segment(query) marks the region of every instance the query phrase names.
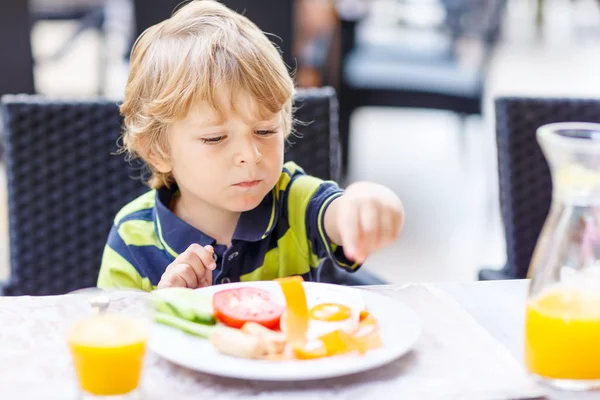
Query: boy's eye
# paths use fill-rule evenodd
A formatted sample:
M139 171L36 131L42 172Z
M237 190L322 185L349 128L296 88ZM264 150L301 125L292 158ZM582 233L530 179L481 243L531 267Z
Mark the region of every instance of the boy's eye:
M225 137L223 136L215 136L217 137L206 138L202 138L201 140L203 143L212 144L218 143L222 141Z
M255 133L260 136L268 136L277 133L277 131L275 130L256 130Z

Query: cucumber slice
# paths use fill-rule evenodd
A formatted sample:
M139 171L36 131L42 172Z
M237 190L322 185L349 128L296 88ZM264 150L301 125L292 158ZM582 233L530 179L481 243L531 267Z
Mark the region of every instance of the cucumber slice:
M204 338L209 338L212 332L215 328L212 326L197 323L189 321L167 313L160 312L156 312L154 316L155 321L161 324L175 328L192 335Z
M199 293L192 289L180 288L168 288L153 292L151 296L151 301L157 311L182 318L188 321L211 325L216 323L213 312L212 299L208 296Z

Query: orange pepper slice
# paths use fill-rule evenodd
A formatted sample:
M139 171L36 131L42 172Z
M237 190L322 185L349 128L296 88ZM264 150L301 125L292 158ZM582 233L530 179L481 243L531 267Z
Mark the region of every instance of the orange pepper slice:
M349 334L341 330L336 330L319 337L319 339L324 345L326 349L328 356L337 355L347 353L353 351L355 348L355 344L352 335Z
M366 310L364 310L360 312L359 317L359 322L361 322L369 316L372 315Z
M358 331L353 338L355 347L357 351L361 354L365 354L367 351L382 347L383 344L380 336L379 331L375 325L363 325Z
M293 347L298 347L302 348L306 342L306 335L308 328L308 310L305 292L302 284L303 278L299 276L293 276L275 280L279 283L285 297L287 306L287 315L285 319L286 328L285 329L288 343Z
M312 359L327 357L328 355L326 347L319 341L319 346L312 348L307 348L306 346L300 347L293 347L293 352L295 357L299 359L305 360Z
M377 326L377 321L373 315L366 311L361 311L360 315L359 324L360 326L373 325Z

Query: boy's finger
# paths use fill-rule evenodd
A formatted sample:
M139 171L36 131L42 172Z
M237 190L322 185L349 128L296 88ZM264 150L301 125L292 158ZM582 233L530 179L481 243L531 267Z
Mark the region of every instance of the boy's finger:
M206 246L204 247L197 244L193 244L187 249L193 252L199 258L203 265L207 269L214 270L216 266L216 263L213 257L214 250L213 250L212 246ZM201 275L204 276L204 271Z
M200 281L193 267L189 264L177 264L172 268L172 273L182 278L186 282L186 287L191 288L196 288L200 285Z
M390 243L394 241L396 237L395 228L396 223L394 217L387 214L384 212L380 214L381 239L379 245L381 247Z
M360 249L357 248L359 244L360 234L359 218L356 210L351 207L345 207L340 210L338 227L345 256L349 259L354 260L356 259L357 253Z
M177 258L174 264L188 264L192 268L197 278L198 283L204 276L204 272L205 268L203 263L196 253L192 250L190 246L185 252L180 254Z
M398 237L402 229L403 221L403 214L400 212L395 211L391 213L391 228L390 226L391 234L391 242L395 241Z
M205 272L205 276L200 287L204 287L211 286L212 284L212 279L213 271L209 269L208 268Z
M401 213L394 213L393 222L393 233L394 239L396 239L400 233L402 229L403 223L403 214Z
M185 287L187 286L185 280L180 276L176 274L170 273L165 273L161 278L161 279L157 287L159 289L170 287Z
M381 239L381 231L379 210L377 206L373 204L367 203L360 209L360 221L362 236L361 238L362 242L362 251L359 255L362 261L372 252L376 249Z

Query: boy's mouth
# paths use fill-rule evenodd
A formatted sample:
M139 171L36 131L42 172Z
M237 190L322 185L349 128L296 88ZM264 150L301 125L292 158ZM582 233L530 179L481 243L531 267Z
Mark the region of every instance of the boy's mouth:
M262 181L259 180L252 180L248 181L245 181L234 184L234 186L245 188L249 188L253 187L257 185Z

